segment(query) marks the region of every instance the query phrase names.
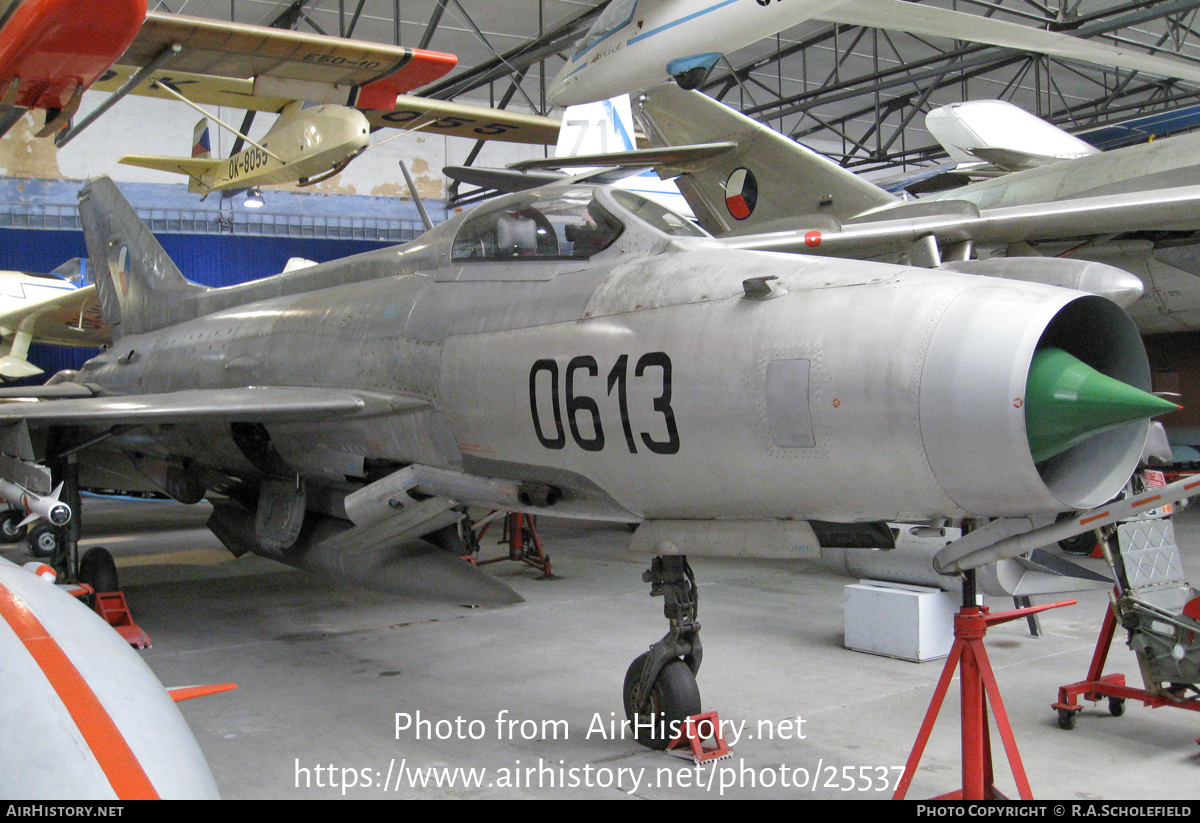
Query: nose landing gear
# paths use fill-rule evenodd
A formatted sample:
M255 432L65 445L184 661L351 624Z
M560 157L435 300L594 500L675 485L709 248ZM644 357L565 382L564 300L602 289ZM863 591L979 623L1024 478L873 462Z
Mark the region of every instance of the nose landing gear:
M698 714L701 709L699 690L695 680L703 655L699 633L701 626L697 621L698 595L693 573L684 555L654 557L650 568L643 575L643 581L651 584L651 596L664 596L664 612L670 627L666 635L633 661L626 673L623 692L626 715L637 741L651 749L664 750L688 716Z

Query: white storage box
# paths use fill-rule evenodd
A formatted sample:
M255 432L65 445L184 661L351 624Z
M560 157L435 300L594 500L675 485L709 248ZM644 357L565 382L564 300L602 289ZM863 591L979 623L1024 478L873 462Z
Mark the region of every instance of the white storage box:
M947 657L953 644L953 620L961 605L961 594L928 587L866 580L845 586L844 606L845 645L849 649L919 662Z

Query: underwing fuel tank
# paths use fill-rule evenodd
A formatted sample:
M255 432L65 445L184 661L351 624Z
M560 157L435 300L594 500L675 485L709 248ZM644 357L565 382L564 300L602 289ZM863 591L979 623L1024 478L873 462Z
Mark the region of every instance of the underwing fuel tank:
M464 335L446 340L441 367L441 391L454 419L467 470L486 475L517 466L524 477L554 484L557 478L585 477L631 512L648 519L786 518L836 521L911 520L942 516L998 517L1081 509L1101 504L1120 491L1141 455L1150 417L1177 407L1150 394L1150 372L1138 332L1123 310L1106 298L1039 284L845 261L836 264L764 252L748 257L710 250L619 268L599 287L580 321L499 334Z

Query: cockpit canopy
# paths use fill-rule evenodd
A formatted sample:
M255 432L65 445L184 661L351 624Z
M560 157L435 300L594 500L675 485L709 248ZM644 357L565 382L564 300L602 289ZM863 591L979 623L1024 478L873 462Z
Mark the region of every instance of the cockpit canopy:
M520 198L508 199L493 207L481 206L462 223L454 240L452 261L510 261L524 259L587 259L609 247L626 230L623 222L596 199L596 188L580 186L551 192L531 192ZM613 189L610 194L616 203L661 232L678 236L705 236L703 231L682 217L638 195Z
M589 50L629 23L635 12L638 0L613 0L605 8L580 42L573 56L573 60L578 60Z

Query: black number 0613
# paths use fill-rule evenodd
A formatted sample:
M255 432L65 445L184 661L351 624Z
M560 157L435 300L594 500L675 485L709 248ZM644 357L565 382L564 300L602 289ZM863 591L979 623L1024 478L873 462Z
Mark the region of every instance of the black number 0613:
M533 427L539 442L547 449L563 449L567 443L564 416L574 442L584 451L603 451L606 441L597 399L576 391L576 377L581 371L589 377L597 377L600 372L596 358L587 354L571 358L561 376L558 362L552 359L539 359L532 365L529 376L529 396ZM666 431L666 440L657 440L646 432L639 432L641 443L655 454L676 454L681 446L671 401L672 385L671 379L672 367L670 357L664 352L649 352L641 356L634 367L632 377L636 380L657 380L658 395L653 401L653 410L662 415ZM636 454L638 449L629 415L628 385L630 380L628 371L629 355L621 354L607 375L607 393L610 397L616 391L625 443L630 453ZM553 422L543 420L539 413L539 385L549 389L549 405L553 412ZM580 419L590 422L591 436L585 436L586 426L581 430ZM548 379L538 380L543 372Z

